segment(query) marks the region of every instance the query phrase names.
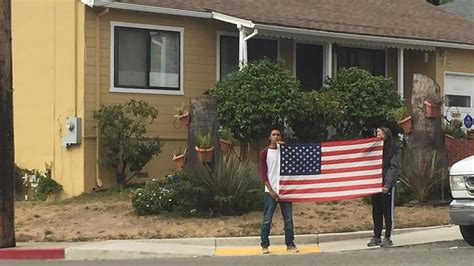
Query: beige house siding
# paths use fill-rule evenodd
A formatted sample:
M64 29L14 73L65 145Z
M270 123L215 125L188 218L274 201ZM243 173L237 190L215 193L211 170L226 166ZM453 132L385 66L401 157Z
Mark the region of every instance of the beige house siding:
M84 183L82 177L84 173L84 145L77 145L67 149L59 145L64 132L65 117L76 116L83 117L84 75L83 71L84 57L83 43L84 7L78 0L67 0L59 1L47 0L43 1L15 0L12 4L13 80L14 96L15 161L20 167L32 169L44 169L44 163L51 164L53 178L62 184L64 188L64 196L73 196L84 192Z
M432 79L436 80L436 57L434 51L409 50L407 49L404 53L405 57L404 72L404 95L405 101L408 106L411 106L411 101L413 85L413 76L416 72L427 76Z
M447 49L437 49L436 66L436 79L441 88L444 95L444 78L445 72L456 72L463 73L474 74L474 50Z
M200 95L206 90L213 86L216 80L216 59L217 31L237 31L235 26L206 19L193 18L116 10L112 10L100 17L100 104L110 104L126 102L130 99L144 100L152 104L160 113L155 121L154 125L149 127L149 135L159 135L164 145L162 151L152 162L147 165L143 171L147 173L149 178L161 178L172 171L174 164L171 159L173 152L180 147L185 148L187 135L187 130L183 128L178 129L174 127L174 121L175 107L182 104L189 105L189 99ZM110 27L112 21L119 22L176 27L184 28L184 37L182 41L184 45L184 74L183 78L184 96L178 95L143 94L110 92ZM85 82L86 86L85 109L85 142L86 188L87 192L97 185L95 181L96 143L95 122L92 118L92 114L96 107L96 17L99 11L87 8L85 29L86 43L86 62L85 67L86 77ZM115 181L111 173L105 169L101 169L100 176L106 186L113 185Z

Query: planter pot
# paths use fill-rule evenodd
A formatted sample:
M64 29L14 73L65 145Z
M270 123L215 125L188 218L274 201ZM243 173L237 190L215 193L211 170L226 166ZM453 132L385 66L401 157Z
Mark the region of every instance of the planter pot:
M398 121L397 122L402 129L405 135L406 134L410 134L412 131L412 118L410 115L402 120Z
M435 118L439 117L441 109L441 106L437 104L431 104L430 102L426 101L424 101L424 105L425 117L428 118Z
M221 151L224 155L228 153L231 147L232 143L226 140L222 139L220 139L220 147Z
M176 166L176 170L181 171L183 169L185 160L185 155L183 154L179 154L181 155L174 155L173 158L174 163L175 161Z
M205 163L211 162L213 154L213 152L214 148L212 147L208 149L203 149L199 148L196 146L195 148L197 152L197 156L200 161L203 162L207 162Z
M182 115L175 115L175 116L180 122L180 128L184 127L188 127L189 125L189 113L187 112Z

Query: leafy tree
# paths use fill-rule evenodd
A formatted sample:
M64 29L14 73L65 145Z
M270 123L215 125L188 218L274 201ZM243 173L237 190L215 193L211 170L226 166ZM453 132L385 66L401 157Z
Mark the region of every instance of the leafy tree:
M387 126L397 131L396 125L391 115L392 110L402 106L402 101L394 87L392 79L381 76L373 76L367 71L354 67L347 69L343 69L339 71L336 78L329 79L326 81L324 90L333 92L340 96L346 104L347 108L347 112L344 119L346 121L337 125L336 128L339 135L345 138L350 137L355 137L368 136L372 134L374 129L381 126Z
M160 141L158 137L149 138L146 136L147 126L153 123L158 114L157 110L146 102L132 100L124 104L119 104L103 106L98 111L93 113L93 118L97 121L100 132L101 144L108 149L105 157L98 161L109 168L114 170L116 174L116 180L118 184L125 185L156 155L161 152Z
M336 125L343 122L344 117L346 110L346 104L340 96L334 91L313 91L309 92L302 92L301 103L297 112L288 115L288 120L289 124L294 132L295 136L301 141L306 142L314 142L323 141L328 139L328 127Z
M298 108L300 97L298 89L299 83L290 73L283 68L281 62L277 63L267 59L258 61L250 62L239 71L232 72L225 80L219 82L210 90L210 94L216 97L218 101L218 112L220 115L220 121L223 126L230 129L236 137L243 141L248 140L253 142L267 135L269 129L273 126L283 126L285 119L289 113L295 112Z

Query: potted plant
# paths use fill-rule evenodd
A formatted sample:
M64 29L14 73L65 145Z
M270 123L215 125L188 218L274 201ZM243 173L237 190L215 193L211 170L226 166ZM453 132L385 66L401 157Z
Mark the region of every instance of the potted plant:
M214 148L211 144L211 134L209 131L207 134L203 134L199 131L196 137L197 139L197 146L195 146L196 152L197 150L197 155L198 159L202 162L210 162L212 159L213 152Z
M176 169L179 171L181 171L182 170L184 166L185 160L186 148L183 153L182 151L181 153L181 147L174 153L173 154L173 161L174 161L176 165Z
M221 151L224 155L228 153L229 152L232 145L235 141L231 132L230 129L224 128L223 128L219 130L220 136L220 145Z
M406 106L402 106L398 108L397 108L392 111L392 115L395 120L396 120L398 124L402 129L405 135L406 134L410 134L412 131L412 117L409 115L408 110Z
M439 94L435 93L431 94L428 94L426 99L424 101L424 107L425 117L428 118L435 118L439 117L441 109L441 105L443 102L442 98Z
M181 106L175 107L176 113L174 118L180 121L180 124L179 128L184 127L182 126L188 127L189 125L189 114L185 109L184 102Z

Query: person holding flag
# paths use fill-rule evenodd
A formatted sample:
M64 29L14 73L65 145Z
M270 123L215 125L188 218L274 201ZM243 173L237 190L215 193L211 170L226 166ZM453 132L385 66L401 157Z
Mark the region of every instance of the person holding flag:
M299 251L294 243L294 233L292 207L292 202L279 202L280 164L280 144L283 144L281 135L281 131L277 128L272 128L269 135L270 145L261 150L259 160L259 175L265 185L263 218L261 230L261 240L262 254L269 254L269 248L270 244L269 237L272 219L277 204L279 203L284 223L285 241L288 253L289 252L295 253Z
M377 128L377 137L384 139L383 151L382 168L383 184L382 193L373 194L371 197L372 207L372 215L374 226L374 235L367 245L369 246L375 246L388 247L393 245L391 238L391 233L393 229L393 217L395 185L399 174L400 174L400 161L396 144L390 129L385 127ZM385 220L385 238L381 240L382 229L384 218Z

